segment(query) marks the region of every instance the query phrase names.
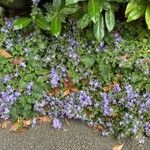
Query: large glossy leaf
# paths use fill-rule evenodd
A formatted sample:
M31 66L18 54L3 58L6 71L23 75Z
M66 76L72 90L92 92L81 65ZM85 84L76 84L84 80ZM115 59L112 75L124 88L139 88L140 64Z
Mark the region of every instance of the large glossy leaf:
M95 23L99 20L100 8L100 4L98 0L89 0L88 5L88 13L91 18L91 20Z
M129 22L137 19L142 16L145 12L146 7L145 3L141 3L131 11L128 16L127 22Z
M37 17L35 20L38 27L39 27L44 30L50 30L50 25L46 20L45 18L41 17Z
M141 0L131 0L128 4L126 8L125 15L127 18L129 14L129 13L137 7L140 1Z
M55 16L51 22L51 31L56 37L60 34L61 30L61 21L59 17L60 16L56 16L56 18Z
M95 38L99 41L101 41L103 38L105 33L104 24L104 20L102 14L99 18L99 19L93 26L93 30Z
M23 18L19 18L15 20L13 24L14 30L22 29L23 28L29 25L32 21L30 18L24 17Z
M148 6L147 6L145 14L145 19L149 30L150 28L150 5Z
M115 18L114 11L111 9L105 12L105 20L106 26L109 32L111 32L114 27L115 23Z
M80 1L81 0L66 0L65 6L66 5L68 5L76 3Z
M60 14L65 15L69 15L75 13L78 9L78 5L71 5L67 6L63 8L60 10Z
M82 29L88 26L88 25L91 21L91 20L88 14L85 14L78 22L78 24L77 22L78 27Z

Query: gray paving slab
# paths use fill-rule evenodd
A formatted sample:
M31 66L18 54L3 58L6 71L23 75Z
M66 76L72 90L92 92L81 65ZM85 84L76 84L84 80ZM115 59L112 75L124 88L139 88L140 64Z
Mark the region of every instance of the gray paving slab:
M48 124L38 125L38 126L34 128L30 128L29 130L24 133L11 133L7 131L9 130L0 129L0 150L111 150L114 145L118 143L118 142L113 139L109 137L102 137L99 132L95 132L90 128L89 128L82 123L77 121L70 121L69 125L64 125L64 129L58 130L51 127L53 126ZM150 150L150 140L147 140L144 145L139 144L135 142L126 141L122 150Z

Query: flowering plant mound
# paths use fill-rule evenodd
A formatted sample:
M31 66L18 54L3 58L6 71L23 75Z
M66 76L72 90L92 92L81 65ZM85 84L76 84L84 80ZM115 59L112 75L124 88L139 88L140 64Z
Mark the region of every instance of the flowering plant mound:
M150 75L149 71L150 67L150 61L149 50L150 44L149 34L140 25L135 28L130 28L130 33L127 26L121 23L119 28L120 34L117 30L111 34L108 34L104 41L97 43L94 39L92 33L86 31L80 34L76 26L76 20L70 20L65 29L63 34L57 38L50 36L46 36L48 33L42 34L40 30L25 29L17 32L12 29L12 22L13 18L8 18L0 29L0 47L12 56L8 58L0 54L0 118L5 120L9 118L15 121L19 118L26 119L32 118L41 115L49 115L53 117L53 126L56 128L61 128L62 124L59 119L64 117L82 120L88 124L93 126L102 125L106 130L102 134L112 134L119 138L124 137L132 137L141 139L150 132Z

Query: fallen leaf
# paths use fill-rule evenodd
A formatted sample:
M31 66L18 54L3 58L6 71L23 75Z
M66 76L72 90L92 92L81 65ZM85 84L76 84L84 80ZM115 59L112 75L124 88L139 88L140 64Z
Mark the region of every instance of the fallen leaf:
M20 65L24 60L24 58L22 57L18 58L15 58L12 62L13 65Z
M21 130L23 127L23 121L19 119L18 120L15 124L13 124L9 130L9 132L15 132Z
M70 95L72 92L79 92L79 90L75 87L74 86L72 81L70 77L67 77L64 82L64 89L65 87L64 96Z
M112 150L121 150L122 149L124 144L118 144L114 146Z
M0 49L0 56L2 56L6 58L11 58L12 57L11 54L6 51L7 50Z
M32 120L23 120L23 126L26 127L30 126L32 124Z
M19 130L20 128L21 130L21 126L20 123L17 122L14 124L13 125L9 130L9 132L15 132Z
M70 89L66 89L64 92L64 96L66 96L70 95Z
M55 96L59 94L59 88L57 87L53 88L48 94L50 96Z
M52 120L53 119L49 116L41 116L43 117L38 117L39 122L42 123L50 123Z
M101 131L104 130L104 127L100 125L98 125L97 124L96 129Z
M108 85L104 87L103 86L103 91L106 92L108 92L112 90L113 86L114 85L110 84Z
M5 122L1 122L0 127L3 128L3 129L8 127L11 123L10 121L3 121Z

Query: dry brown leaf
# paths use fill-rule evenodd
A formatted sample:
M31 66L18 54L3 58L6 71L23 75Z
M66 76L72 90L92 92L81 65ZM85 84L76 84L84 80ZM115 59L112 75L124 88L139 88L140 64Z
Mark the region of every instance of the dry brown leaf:
M108 85L104 87L103 86L103 90L104 92L108 92L112 90L113 86L114 85L109 84L111 85Z
M6 58L11 58L12 57L11 54L6 51L7 50L0 49L0 56L2 56Z
M43 117L38 117L39 122L42 123L50 123L52 120L53 119L49 116L41 116Z
M22 57L18 58L15 58L12 62L13 65L20 65L24 60L24 58Z
M112 150L121 150L122 149L124 144L118 144L114 146Z
M51 96L57 96L55 95L59 94L59 88L57 87L54 88L47 94Z
M79 90L75 87L74 86L72 81L70 77L66 77L68 78L64 81L65 92L64 90L64 96L70 95L72 92L79 92Z
M98 125L97 124L96 129L102 131L104 130L104 127L100 125Z
M10 127L12 128L9 129L9 132L15 132L20 130L21 128L21 126L19 122L15 122L17 123L13 124L14 125Z
M10 121L3 121L5 122L1 122L0 127L3 128L3 129L8 127L11 123Z
M26 127L30 126L32 124L32 120L24 120L23 122L23 126Z

